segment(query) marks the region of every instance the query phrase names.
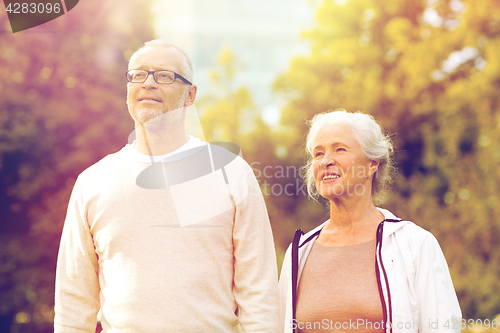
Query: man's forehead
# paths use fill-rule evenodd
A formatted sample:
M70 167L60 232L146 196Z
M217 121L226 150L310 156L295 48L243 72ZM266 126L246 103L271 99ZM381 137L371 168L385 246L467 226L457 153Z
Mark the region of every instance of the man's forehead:
M140 67L163 67L167 66L171 69L180 69L182 64L183 58L182 54L175 48L171 46L148 46L138 51L133 58L129 64L129 69L137 69Z

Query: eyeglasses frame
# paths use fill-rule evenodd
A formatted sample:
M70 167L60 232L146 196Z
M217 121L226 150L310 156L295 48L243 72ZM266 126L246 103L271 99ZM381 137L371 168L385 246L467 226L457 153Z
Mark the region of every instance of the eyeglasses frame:
M181 75L173 71L167 70L150 71L139 69L128 69L125 74L128 82L133 83L143 83L148 79L149 75L153 75L154 81L158 84L172 84L178 78L182 81L187 84L191 85L193 84ZM139 82L135 82L129 81L128 77L128 73L134 70L140 70L148 73L149 74L145 77L144 81ZM158 82L156 73L158 72L162 72L164 71L174 73L174 79L172 82L168 83L162 83Z

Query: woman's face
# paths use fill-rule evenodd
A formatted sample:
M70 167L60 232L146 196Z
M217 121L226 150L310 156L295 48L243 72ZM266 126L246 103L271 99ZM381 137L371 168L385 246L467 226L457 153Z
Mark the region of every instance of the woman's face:
M372 179L378 167L379 162L370 160L366 157L363 150L358 142L353 135L350 129L342 125L326 125L318 131L313 147L313 172L317 188L320 195L330 200L343 199L355 199L361 196L366 196L371 197L371 189Z

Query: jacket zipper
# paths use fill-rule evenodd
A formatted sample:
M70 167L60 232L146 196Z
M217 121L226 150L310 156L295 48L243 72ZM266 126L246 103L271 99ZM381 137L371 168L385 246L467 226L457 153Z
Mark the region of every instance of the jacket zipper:
M384 220L379 224L377 228L376 239L376 244L375 267L377 280L377 284L380 298L382 306L383 314L383 320L386 326L384 331L387 332L388 320L388 316L390 324L389 333L392 333L392 307L390 291L387 275L383 263L381 254L383 234ZM383 292L380 275L379 262L382 269L387 289L388 299L388 305L385 301L385 298Z
M386 325L385 332L389 328L389 333L393 333L392 326L392 305L389 284L386 271L383 263L381 254L384 222L399 222L402 220L389 219L385 219L377 226L376 241L375 265L378 289L381 302L384 306L382 307L383 313L383 320ZM299 244L301 236L305 234L301 229L297 229L295 233L292 245L292 321L295 322L296 318L297 288L298 290L298 272L299 268L298 253L299 248L307 243L321 232L321 229L314 233L300 245ZM388 299L388 304L386 304L381 283L379 265L379 261L381 267L387 289ZM293 333L295 333L297 329L293 328ZM387 327L388 320L389 318L389 327Z

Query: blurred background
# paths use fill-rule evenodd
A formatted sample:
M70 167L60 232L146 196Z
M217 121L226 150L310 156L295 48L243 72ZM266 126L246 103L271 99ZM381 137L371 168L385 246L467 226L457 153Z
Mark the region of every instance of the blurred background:
M319 112L340 108L370 113L393 135L398 171L391 200L382 206L432 232L439 240L447 260L465 319L500 319L500 217L500 2L492 0L266 0L141 0L84 0L64 16L43 25L13 34L3 5L0 5L0 332L52 332L55 269L58 247L68 200L77 175L93 163L124 146L134 126L125 105L127 60L147 39L164 38L184 48L193 61L198 92L196 107L207 141L229 141L238 144L262 186L274 233L279 266L296 228L308 231L328 218L326 206L308 199L299 172L305 161L304 144L307 127L304 121Z

